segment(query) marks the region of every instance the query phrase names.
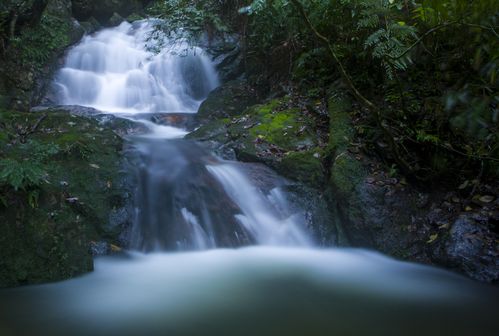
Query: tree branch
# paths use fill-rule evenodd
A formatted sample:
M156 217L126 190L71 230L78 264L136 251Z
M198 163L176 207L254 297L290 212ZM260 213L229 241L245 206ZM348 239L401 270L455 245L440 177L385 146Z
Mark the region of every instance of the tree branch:
M11 40L14 38L15 34L15 28L17 23L18 15L17 11L14 11L12 15L12 17L9 24L9 39Z
M400 54L394 57L389 56L392 60L396 60L399 59L407 54L425 38L434 32L454 24L458 23L457 21L453 21L451 22L443 23L443 24L436 26L431 29L430 29L419 38L410 46L403 52Z
M302 5L298 0L290 0L296 8L297 8L308 27L314 34L324 45L328 50L333 59L338 66L341 75L344 81L346 82L352 93L357 99L361 103L377 116L375 117L379 119L379 109L372 102L362 95L358 89L355 86L351 78L346 71L345 68L336 53L328 38L318 32L311 22Z
M336 53L328 38L320 33L313 25L299 0L291 0L292 4L296 7L308 27L322 44L326 47L334 61L338 66L342 79L345 81L351 92L358 101L372 113L378 126L382 131L389 143L389 146L394 155L394 159L401 168L408 173L412 174L413 172L412 166L408 164L400 153L399 148L392 135L388 129L382 123L380 109L360 92L356 87L352 79L346 70L343 64Z

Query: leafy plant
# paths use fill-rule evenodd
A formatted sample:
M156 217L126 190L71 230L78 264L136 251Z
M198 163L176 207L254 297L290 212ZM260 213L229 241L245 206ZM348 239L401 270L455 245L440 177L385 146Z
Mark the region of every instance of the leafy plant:
M0 184L11 187L16 191L22 190L27 191L34 188L38 188L41 184L46 182L46 162L48 158L58 153L59 147L53 144L44 144L31 140L24 144L18 144L8 157L0 159ZM35 194L30 195L30 203L35 203Z
M35 28L30 28L24 29L20 35L15 37L11 42L13 49L20 51L20 62L32 64L39 68L45 65L53 55L55 51L59 50L69 44L69 38L67 32L70 30L69 23L60 18L47 14L43 14L40 20L40 24Z
M170 40L188 41L191 44L199 40L207 32L210 38L215 32L226 32L228 28L219 15L220 9L217 5L214 6L212 2L206 1L180 0L157 1L149 10L150 14L154 15L162 20L156 22L156 30L150 38L161 41L165 37Z

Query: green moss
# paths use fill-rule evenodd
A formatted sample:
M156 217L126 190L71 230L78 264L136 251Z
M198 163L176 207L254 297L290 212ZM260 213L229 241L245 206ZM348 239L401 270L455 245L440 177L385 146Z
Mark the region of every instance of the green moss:
M132 22L142 20L144 19L144 16L137 13L133 13L128 16L127 16L126 20L129 22Z
M286 177L291 178L315 187L321 187L324 180L324 171L318 150L309 150L311 151L297 152L291 152L283 158L281 162L277 166L277 170Z
M351 195L355 191L355 187L360 183L365 175L365 171L361 164L354 158L350 154L346 153L340 153L335 160L331 169L330 184L332 184L337 191L344 195Z
M187 139L202 140L211 140L223 142L226 138L226 134L227 132L226 127L229 123L231 119L226 118L220 119L210 122L194 131L190 133L186 136Z
M38 126L37 131L29 136L29 140L42 144L56 144L60 150L42 163L44 182L38 185L16 191L6 185L0 185L0 193L7 206L0 205L0 249L2 256L0 263L0 287L65 279L92 270L92 258L89 252L89 241L106 239L116 244L118 229L108 227L109 215L113 208L123 206L126 196L122 187L123 175L120 171L120 150L122 146L121 139L110 130L101 128L96 121L70 115L64 112L50 111ZM39 120L41 114L35 113L26 114L0 110L0 134L4 134L0 139L1 148L9 148L0 152L0 158L9 158L20 159L26 154L22 151L15 127L29 128ZM36 204L30 205L28 201L28 194L35 190L38 196Z
M328 151L331 153L345 150L348 146L352 139L354 132L353 128L350 122L350 117L348 112L350 108L350 103L346 100L339 100L334 98L329 100L328 104L329 106L330 129L329 136Z
M299 122L297 121L298 109L291 109L282 111L274 112L271 105L269 106L264 106L257 109L257 113L261 116L261 122L256 126L250 129L250 135L253 137L260 137L269 142L275 144L281 148L290 150L295 146L298 141L303 141L306 136L306 134L295 135L299 128ZM270 111L266 113L265 111Z
M71 26L69 21L46 13L42 15L39 25L32 27L28 27L22 31L21 35L12 41L13 46L19 53L20 61L25 64L30 64L38 68L43 67L54 55L54 53L67 47L70 43Z
M265 104L261 105L257 105L251 108L253 112L254 113L263 117L264 117L271 113L275 111L280 105L288 100L287 98L281 98L279 99L275 99Z

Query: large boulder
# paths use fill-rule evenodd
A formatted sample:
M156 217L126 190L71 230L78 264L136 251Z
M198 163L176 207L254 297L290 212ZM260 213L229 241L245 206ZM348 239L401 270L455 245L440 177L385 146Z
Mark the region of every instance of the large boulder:
M64 111L51 111L36 113L18 113L10 111L0 111L0 217L0 255L0 287L60 280L93 270L91 248L98 252L96 246L123 246L126 242L126 231L130 224L132 192L128 177L123 168L126 163L121 155L122 141L113 131L92 119L72 115Z
M495 227L493 223L488 217L464 214L460 216L453 224L449 232L449 237L446 243L445 250L448 261L450 266L458 268L465 272L468 276L481 281L499 283L499 246L497 243L497 236L490 231Z

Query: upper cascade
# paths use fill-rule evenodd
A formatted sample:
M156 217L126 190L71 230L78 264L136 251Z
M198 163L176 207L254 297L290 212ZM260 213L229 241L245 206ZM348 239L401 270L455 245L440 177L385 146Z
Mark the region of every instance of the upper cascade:
M118 113L165 112L195 112L211 90L218 86L218 80L214 65L209 57L201 48L189 45L181 39L166 41L165 48L159 53L153 52L158 42L149 38L154 28L154 21L145 20L132 23L124 22L119 26L101 31L93 35L86 36L81 42L69 51L64 66L59 71L53 84L58 104L87 106L106 112Z

